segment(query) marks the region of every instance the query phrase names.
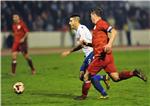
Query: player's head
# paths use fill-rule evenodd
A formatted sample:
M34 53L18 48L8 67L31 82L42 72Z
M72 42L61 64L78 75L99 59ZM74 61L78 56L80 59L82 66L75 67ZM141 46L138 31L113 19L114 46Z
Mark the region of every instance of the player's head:
M91 8L90 13L91 19L94 24L96 23L99 18L101 18L102 13L102 9L97 7L92 9Z
M73 29L77 29L77 28L80 23L80 16L78 15L74 15L70 16L69 24L72 30Z
M17 14L13 14L12 16L13 22L18 23L20 19L20 16Z

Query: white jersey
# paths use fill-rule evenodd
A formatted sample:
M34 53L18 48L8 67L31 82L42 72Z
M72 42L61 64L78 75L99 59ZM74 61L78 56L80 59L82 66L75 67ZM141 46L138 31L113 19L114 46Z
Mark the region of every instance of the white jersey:
M92 43L92 37L91 33L88 28L84 25L79 25L77 30L76 31L76 35L77 43L80 41L84 40L85 42ZM88 46L84 46L82 49L82 50L84 53L86 57L93 51L93 48Z

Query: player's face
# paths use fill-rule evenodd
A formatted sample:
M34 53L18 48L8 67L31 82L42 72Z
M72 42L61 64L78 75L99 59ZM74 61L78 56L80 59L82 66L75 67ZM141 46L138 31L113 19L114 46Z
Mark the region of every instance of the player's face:
M14 22L18 22L19 20L19 16L15 14L14 16L13 14L13 20Z
M95 23L95 16L97 16L93 13L90 14L92 23L96 24Z
M69 24L71 28L71 29L75 29L75 22L74 18L70 18Z

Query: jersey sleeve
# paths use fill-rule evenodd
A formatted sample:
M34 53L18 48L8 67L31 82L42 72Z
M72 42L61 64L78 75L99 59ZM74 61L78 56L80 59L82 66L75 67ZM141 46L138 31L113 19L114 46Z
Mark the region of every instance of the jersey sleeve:
M22 27L25 33L29 32L29 31L25 23L23 21L22 23Z
M111 24L110 26L106 21L101 21L98 25L98 27L102 30L109 32L111 32L112 28Z

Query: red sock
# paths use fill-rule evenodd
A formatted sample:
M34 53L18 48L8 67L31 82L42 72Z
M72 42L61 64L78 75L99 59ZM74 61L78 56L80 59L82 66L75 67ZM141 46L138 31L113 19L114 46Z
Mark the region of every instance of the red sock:
M119 77L121 81L122 80L130 78L134 76L133 72L131 71L123 71L119 73Z
M83 96L87 96L88 92L88 90L89 90L91 86L91 82L87 81L83 83L82 88L82 94Z
M13 60L12 63L12 73L15 74L16 70L17 61L15 60Z

